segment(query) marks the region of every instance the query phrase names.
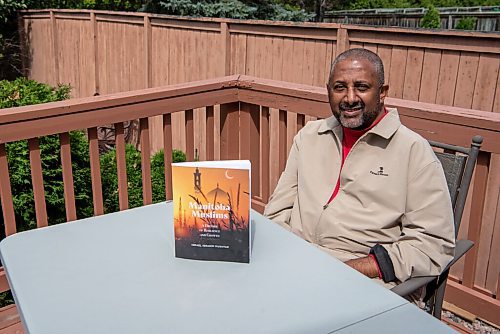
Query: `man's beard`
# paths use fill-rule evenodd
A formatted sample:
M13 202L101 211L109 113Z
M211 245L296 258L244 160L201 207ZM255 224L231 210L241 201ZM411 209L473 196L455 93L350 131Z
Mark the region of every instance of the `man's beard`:
M362 130L368 128L375 120L378 116L382 108L379 100L375 109L369 110L365 110L365 104L361 101L351 105L347 103L339 103L339 112L334 114L337 119L343 127L352 129L357 130ZM344 110L352 110L354 109L364 110L365 111L355 117L349 117L344 114Z

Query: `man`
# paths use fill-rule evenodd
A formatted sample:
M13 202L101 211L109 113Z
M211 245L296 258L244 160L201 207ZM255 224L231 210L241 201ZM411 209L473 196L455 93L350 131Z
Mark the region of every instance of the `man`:
M373 52L363 49L351 49L338 56L333 63L327 87L329 100L333 116L327 119L310 122L296 135L285 169L265 210L266 216L349 265L365 275L389 287L406 280L412 276L438 275L453 257L455 236L450 198L442 167L427 141L401 124L396 110L383 107L388 88L384 83L384 72L382 60Z

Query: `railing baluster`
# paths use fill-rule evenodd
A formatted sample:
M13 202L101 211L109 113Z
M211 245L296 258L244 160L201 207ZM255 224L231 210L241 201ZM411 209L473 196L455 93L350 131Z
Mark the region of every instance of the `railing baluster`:
M128 200L128 186L127 181L126 162L125 149L124 128L123 123L119 122L114 124L115 129L116 151L117 174L118 180L119 207L121 211L122 210L128 209L129 205Z
M279 110L279 143L278 141L279 149L278 147L279 155L279 168L278 179L282 172L284 171L288 154L287 137L287 110Z
M163 114L163 135L164 157L165 179L165 192L167 201L172 199L172 171L171 167L172 159L172 127L171 114Z
M305 115L303 114L297 114L297 132L298 132L304 127L305 123Z
M215 127L214 118L214 107L212 106L207 106L206 109L206 160L214 160L214 125Z
M14 212L13 201L11 189L10 179L7 156L6 151L5 144L0 144L0 193L2 208L4 223L5 232L6 236L16 233L15 213Z
M59 134L61 153L61 160L65 202L66 216L67 221L77 220L75 201L74 188L74 183L72 170L71 155L70 137L68 132Z
M262 166L261 167L262 174L261 175L261 189L262 199L264 203L268 203L270 188L270 123L270 112L268 107L262 107L261 116L261 144L262 142L261 162Z
M251 177L252 187L252 197L259 197L261 200L260 177L260 139L259 135L260 129L260 106L246 103L241 103L240 124L241 131L240 132L240 145L241 159L247 159L251 161L252 169Z
M186 147L186 155L187 161L194 161L194 124L193 109L190 109L185 111L185 125Z
M30 138L28 142L29 153L32 181L34 196L36 217L38 227L44 227L48 225L45 198L43 179L41 163L41 158L40 153L39 142L38 138Z
M92 186L93 200L94 216L101 215L104 213L103 205L102 188L100 165L100 161L98 142L97 127L88 128L89 146L91 176Z
M222 104L220 108L220 155L221 160L234 159L239 159L239 140L238 142L239 134L239 102L234 103Z
M151 174L150 149L149 124L148 118L140 118L140 132L141 154L142 177L143 193L143 201L144 205L152 204L152 197Z

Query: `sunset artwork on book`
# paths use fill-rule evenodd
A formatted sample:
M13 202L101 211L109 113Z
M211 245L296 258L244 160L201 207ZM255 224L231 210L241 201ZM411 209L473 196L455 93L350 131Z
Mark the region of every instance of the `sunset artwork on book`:
M236 160L232 161L219 161L176 163L172 164L172 174L174 214L175 257L199 260L224 261L249 263L250 259L250 162L243 160Z

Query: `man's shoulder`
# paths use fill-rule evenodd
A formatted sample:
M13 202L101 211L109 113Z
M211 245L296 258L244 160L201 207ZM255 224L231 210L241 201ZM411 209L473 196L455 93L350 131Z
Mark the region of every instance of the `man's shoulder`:
M313 120L306 123L305 126L298 132L302 135L315 135L330 131L332 131L335 127L339 126L338 122L333 115L331 117L324 119Z

